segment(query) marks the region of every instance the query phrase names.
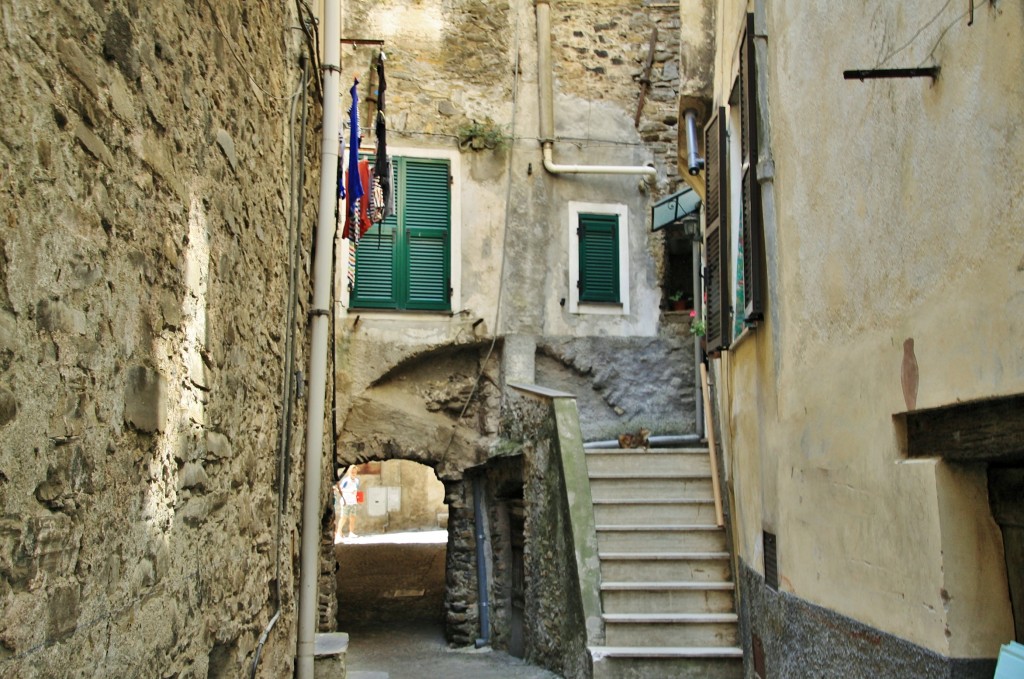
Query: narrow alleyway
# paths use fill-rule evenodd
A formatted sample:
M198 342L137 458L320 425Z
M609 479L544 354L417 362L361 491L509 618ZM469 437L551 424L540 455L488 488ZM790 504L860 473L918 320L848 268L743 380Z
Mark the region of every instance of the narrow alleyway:
M451 649L444 638L444 606L446 531L432 531L420 533L403 533L346 539L336 546L338 561L339 628L350 636L346 665L349 679L420 679L426 676L460 679L558 679L556 675L501 652L484 649Z

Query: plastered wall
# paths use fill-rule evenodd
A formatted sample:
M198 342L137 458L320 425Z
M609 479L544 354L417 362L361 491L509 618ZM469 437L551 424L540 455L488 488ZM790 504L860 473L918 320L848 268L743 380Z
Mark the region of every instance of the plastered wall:
M1012 632L999 532L990 514L984 475L934 460L904 461L892 414L1021 391L1024 386L1024 351L1020 342L1024 281L1021 232L1024 143L1017 132L1024 96L1021 61L1022 13L1019 3L980 3L970 27L965 7L922 4L805 7L778 1L759 8L771 145L759 159L774 161L774 214L767 216L769 310L763 323L714 364L724 441L736 511L738 549L743 560L763 572L762 529L778 534L780 589L951 658L993 657ZM723 3L717 16L716 100L727 98L745 3ZM939 79L843 80L843 69L917 66L940 65ZM904 399L905 340L911 339L919 373L915 405Z

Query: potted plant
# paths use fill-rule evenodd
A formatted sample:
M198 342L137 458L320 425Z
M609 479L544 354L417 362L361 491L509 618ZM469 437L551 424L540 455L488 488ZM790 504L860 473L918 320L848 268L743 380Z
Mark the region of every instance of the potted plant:
M696 317L696 311L691 309L690 316L691 321L690 330L690 334L703 338L706 332L706 328L705 321Z
M686 301L684 298L684 293L682 290L678 290L669 295L669 308L675 311L686 310Z

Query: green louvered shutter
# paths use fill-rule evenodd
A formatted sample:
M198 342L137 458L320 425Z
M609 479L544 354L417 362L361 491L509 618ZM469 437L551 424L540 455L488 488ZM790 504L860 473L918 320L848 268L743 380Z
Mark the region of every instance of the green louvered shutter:
M618 235L619 227L617 215L580 213L578 231L579 243L579 299L583 302L595 302L614 303L619 302Z
M402 281L401 293L407 309L446 310L450 308L450 170L448 160L403 158L402 162L403 232L402 262L399 270Z
M384 221L384 225L374 225L361 239L356 250L356 269L355 284L352 297L352 306L371 308L398 308L395 271L396 229L397 221L393 215Z

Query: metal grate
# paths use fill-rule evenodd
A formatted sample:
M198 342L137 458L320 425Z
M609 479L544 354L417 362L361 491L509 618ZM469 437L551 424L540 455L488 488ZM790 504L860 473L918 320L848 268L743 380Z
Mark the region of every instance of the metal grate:
M779 581L777 554L777 538L775 534L764 531L763 536L764 569L766 585L774 591L778 591Z

